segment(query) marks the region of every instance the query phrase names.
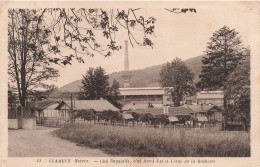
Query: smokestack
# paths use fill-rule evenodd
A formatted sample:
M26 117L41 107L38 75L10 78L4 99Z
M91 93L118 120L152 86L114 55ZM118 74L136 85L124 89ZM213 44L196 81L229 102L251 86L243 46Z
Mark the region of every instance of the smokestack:
M124 63L124 70L121 77L124 79L124 88L130 87L130 79L132 76L131 72L129 70L129 66L128 51L128 41L125 41L125 48Z
M125 51L124 64L124 71L129 71L129 64L128 51L128 41L125 41Z

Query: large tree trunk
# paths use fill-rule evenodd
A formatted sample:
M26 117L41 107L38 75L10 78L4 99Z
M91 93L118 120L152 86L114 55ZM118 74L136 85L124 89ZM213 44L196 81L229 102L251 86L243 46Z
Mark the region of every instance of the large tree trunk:
M13 58L15 71L16 77L16 81L18 92L18 93L20 104L23 104L21 103L22 97L21 89L20 85L20 81L18 69L17 64L17 56L16 51L17 49L15 37L15 26L14 17L14 13L12 13L11 17L12 15L12 39L10 37L10 41L11 39L13 44ZM13 10L14 12L14 9Z
M27 75L26 71L27 55L28 52L27 47L27 43L28 27L28 21L27 23L25 16L23 19L23 23L24 27L26 27L25 31L24 29L23 31L22 40L22 44L21 59L22 63L21 61L21 89L22 93L21 100L21 105L24 107L26 107L27 92L26 83L26 73Z

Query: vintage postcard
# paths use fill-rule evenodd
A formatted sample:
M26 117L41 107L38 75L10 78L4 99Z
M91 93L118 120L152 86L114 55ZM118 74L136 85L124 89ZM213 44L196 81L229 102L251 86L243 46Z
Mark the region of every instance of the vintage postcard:
M260 6L258 2L239 2L233 1L215 2L141 1L106 1L50 2L46 1L30 2L20 2L8 1L0 3L0 54L1 72L0 87L1 92L0 101L0 151L0 167L25 166L23 167L72 166L82 167L91 166L226 166L242 167L246 166L255 167L260 166L260 102L260 48Z

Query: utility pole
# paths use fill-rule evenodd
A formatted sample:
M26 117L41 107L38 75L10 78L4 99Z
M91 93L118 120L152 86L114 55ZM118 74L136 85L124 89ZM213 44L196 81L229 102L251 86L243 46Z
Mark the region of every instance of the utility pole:
M73 111L73 104L72 93L71 94L70 98L71 102L71 108Z

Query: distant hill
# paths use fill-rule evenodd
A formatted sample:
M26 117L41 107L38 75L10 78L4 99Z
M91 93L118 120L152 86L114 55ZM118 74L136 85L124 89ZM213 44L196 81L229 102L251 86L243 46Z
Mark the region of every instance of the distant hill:
M160 77L159 74L161 70L161 69L164 64L160 65L153 66L138 70L133 70L132 72L133 76L131 79L131 87L154 87L159 86L159 82L158 81ZM203 56L198 56L184 61L186 64L192 71L195 75L195 83L198 82L199 78L200 77L198 77L201 71L202 61L201 63L202 57ZM69 93L75 92L79 92L80 90L81 84L82 86L81 80L77 80L70 83L60 88L55 92L54 92L56 95L64 92ZM122 86L123 88L123 79L121 78L122 72L123 71L118 72L115 72L109 75L109 79L110 85L115 78L119 83L121 88Z

